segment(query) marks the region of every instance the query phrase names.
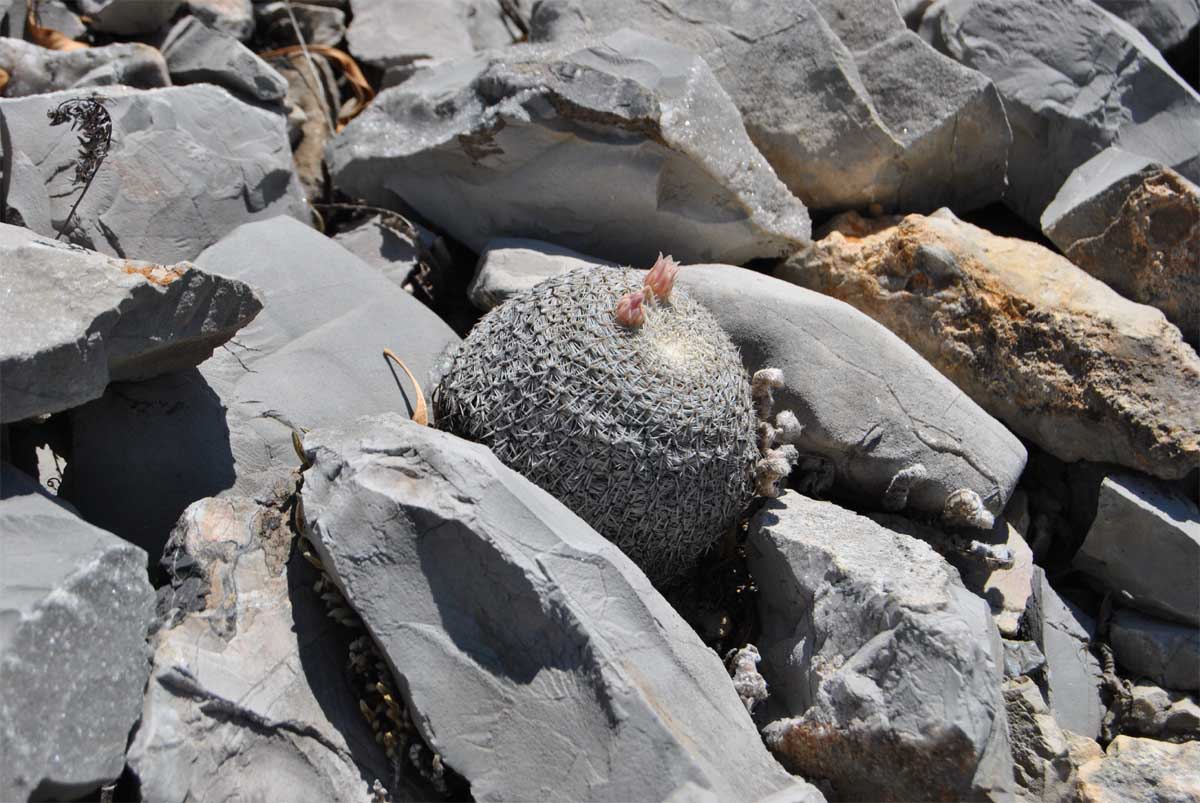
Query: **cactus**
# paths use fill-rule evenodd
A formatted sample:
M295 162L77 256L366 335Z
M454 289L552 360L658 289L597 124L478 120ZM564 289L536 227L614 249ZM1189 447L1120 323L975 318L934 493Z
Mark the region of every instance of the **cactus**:
M753 496L758 448L750 385L735 347L709 312L673 285L677 265L662 256L650 272L615 268L584 268L549 279L513 297L483 318L458 348L433 396L436 426L485 444L504 462L556 497L629 555L657 585L670 585L735 522Z

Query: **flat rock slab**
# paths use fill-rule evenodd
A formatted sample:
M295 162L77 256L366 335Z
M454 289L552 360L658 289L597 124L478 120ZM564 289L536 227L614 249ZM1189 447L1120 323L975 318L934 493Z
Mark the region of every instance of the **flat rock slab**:
M422 226L406 221L402 223L384 216L376 215L353 228L338 233L333 239L350 253L379 270L396 285L402 287L421 259L421 251L432 247L438 236Z
M1173 71L1159 52L1134 28L1089 0L943 0L928 11L922 21L922 35L941 51L990 78L1002 96L1013 134L1008 175L1010 187L1004 201L1030 225L1037 226L1042 212L1074 169L1111 144L1155 159L1193 181L1200 181L1200 96Z
M124 767L126 743L140 712L141 699L149 668L146 639L154 614L154 592L146 575L146 552L87 523L46 494L34 480L0 463L0 620L4 622L0 643L0 800L76 799L119 777Z
M232 35L208 26L195 17L187 17L179 22L170 32L163 43L162 50L174 84L212 83L265 103L281 102L287 93L288 84L282 75Z
M1144 35L1158 50L1167 50L1183 43L1200 22L1200 3L1195 0L1094 0L1097 4L1128 22Z
M821 240L775 271L779 277L848 302L900 336L986 410L1059 459L1117 463L1165 478L1181 478L1200 464L1200 359L1157 309L1131 302L1052 251L1032 242L998 236L956 218L948 209L931 215L864 219L851 212L830 221Z
M1094 759L1080 768L1076 793L1081 803L1186 803L1200 798L1200 741L1177 744L1121 735L1110 744L1103 757Z
M383 651L427 744L469 782L475 800L616 800L714 797L719 800L754 800L796 783L768 755L719 658L706 647L626 556L549 495L500 463L488 449L391 414L308 433L304 449L313 466L306 471L302 495L305 529L338 586ZM822 800L815 788L800 786L798 798Z
M240 102L223 89L206 83L191 86L144 90L113 87L100 93L112 122L112 145L67 228L66 237L76 243L110 255L169 263L192 258L242 223L288 213L308 219L294 171L284 116ZM69 124L50 127L46 114L64 102L81 97L78 91L0 100L14 153L36 166L52 215L53 228L37 229L39 234L56 236L82 187L73 183L79 143Z
M1189 499L1143 477L1123 473L1106 476L1101 484L1096 518L1073 561L1074 566L1118 593L1133 607L1200 627L1200 509Z
M358 707L362 690L353 688L346 668L348 643L355 633L327 618L325 604L312 586L318 575L293 548L284 495L270 495L264 504L245 497L200 500L188 508L173 533L165 562L172 567L171 585L163 590L160 603L167 625L156 634L152 671L139 726L128 759L145 799L174 803L191 800L232 801L274 796L284 789L289 800L370 802L372 781L391 786L392 768ZM401 788L399 799L414 799Z
M475 51L506 46L522 36L521 31L503 16L500 4L479 0L351 0L353 18L346 32L347 44L352 55L361 62L384 69L434 61L445 61L472 55Z
M424 70L402 85L385 91L331 143L329 157L336 186L347 194L387 208L403 202L475 251L495 237L535 237L604 257L649 267L661 249L685 261L743 262L785 256L807 241L811 230L807 210L786 189L747 137L738 112L699 56L649 36L623 31L588 45L520 47Z
M189 12L198 19L216 30L229 34L241 41L248 41L255 31L255 21L252 0L186 0Z
M156 561L176 520L189 503L226 491L253 496L279 467L291 468L299 462L292 444L292 431L333 424L349 417L395 410L408 415L416 400L407 378L383 358L382 349L392 347L414 372L427 395L433 387L432 368L442 353L460 339L432 311L326 236L287 216L241 226L197 259L211 270L247 282L258 288L265 310L196 372L165 376L148 383L116 386L101 399L72 412L73 458L64 474L62 494L78 506L85 516L144 546ZM112 471L114 455L122 455L121 471Z
M808 777L828 780L842 800L1002 799L1011 795L1013 776L1004 699L1001 694L1002 645L985 602L965 589L953 568L924 543L834 505L790 492L764 506L751 523L746 560L757 585L764 675L781 718L766 726L766 741L785 764Z
M1110 624L1109 638L1116 661L1129 674L1135 677L1146 677L1168 689L1179 690L1200 691L1200 630L1194 626L1165 621L1128 609L1122 609L1115 614Z
M182 4L184 0L79 0L76 4L80 13L90 17L89 27L97 31L125 36L153 33L166 25L171 19Z
M4 97L11 98L63 90L119 84L144 89L169 86L171 82L166 63L157 49L145 44L132 42L64 51L51 50L19 39L0 38L0 68L8 72L9 78L3 89Z
M604 33L627 27L701 54L740 111L751 138L790 190L811 209L838 211L879 203L889 210L931 210L943 205L972 209L1003 196L1010 134L1000 97L988 77L942 57L907 29L888 0L859 0L855 2L754 0L732 4L724 0L677 0L665 5L632 0L542 0L531 14L532 41L569 40L584 31Z
M1042 230L1071 261L1130 299L1159 308L1193 346L1200 340L1200 187L1153 160L1110 147L1075 169L1041 217Z
M1026 455L1018 440L890 332L843 303L752 271L725 265L688 265L677 276L690 295L708 307L737 346L749 373L769 366L783 369L785 386L776 392L777 410L792 410L804 428L796 447L818 462L811 481L878 508L897 472L921 463L927 476L912 487L905 503L913 509L940 515L953 492L965 488L979 495L986 510L997 515L1004 507L1024 467ZM599 268L611 264L539 241L495 241L482 254L471 290L472 299L481 309L545 278L589 264ZM884 374L874 369L876 364L889 366Z
M1027 611L1027 628L1045 657L1044 673L1048 704L1056 719L1063 728L1092 739L1099 738L1105 710L1100 694L1102 677L1100 663L1090 649L1095 623L1079 609L1064 600L1053 590L1040 567L1034 567L1033 592Z
M203 272L189 263L169 266L113 258L40 236L24 228L0 224L0 321L0 422L9 422L69 409L101 396L110 381L139 380L201 363L257 314L262 304L246 283Z

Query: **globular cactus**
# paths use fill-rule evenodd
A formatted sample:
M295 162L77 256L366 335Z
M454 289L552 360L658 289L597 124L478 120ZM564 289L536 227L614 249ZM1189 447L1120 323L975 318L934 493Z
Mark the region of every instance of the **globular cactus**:
M485 444L504 462L559 499L632 558L659 585L672 583L737 519L754 494L754 467L759 458L750 385L734 346L712 315L673 284L676 265L662 256L650 272L616 268L586 268L557 276L513 297L483 318L458 348L433 395L436 426Z

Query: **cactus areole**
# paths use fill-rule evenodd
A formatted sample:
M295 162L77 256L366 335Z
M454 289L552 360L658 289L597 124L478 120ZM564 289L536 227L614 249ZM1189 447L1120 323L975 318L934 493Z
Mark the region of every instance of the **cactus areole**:
M732 525L752 498L757 451L756 420L747 377L735 347L712 315L673 283L678 267L666 256L649 272L615 268L584 268L549 279L513 297L481 319L458 348L432 398L437 426L490 447L499 459L556 497L631 557L657 585L674 582Z

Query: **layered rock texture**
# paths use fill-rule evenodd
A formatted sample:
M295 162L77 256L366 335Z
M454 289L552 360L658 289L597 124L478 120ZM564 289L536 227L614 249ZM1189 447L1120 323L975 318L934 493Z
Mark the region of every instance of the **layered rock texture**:
M1200 465L1200 359L1158 310L1129 301L1053 252L1028 241L994 235L942 211L932 215L867 220L851 213L832 220L823 239L776 271L777 276L849 302L898 334L983 407L1017 432L1061 459L1117 463L1164 478L1179 478Z
M647 36L623 31L584 48L523 48L430 69L383 94L331 145L329 156L335 183L342 191L380 206L408 205L470 247L480 249L492 237L515 236L546 239L603 257L649 266L661 249L683 260L740 262L784 256L807 241L811 228L805 207L786 190L746 135L737 111L698 55ZM579 193L579 186L603 185L602 192Z
M262 303L246 283L206 273L187 263L170 266L113 258L39 236L24 228L0 224L0 311L0 423L66 410L101 396L110 381L141 380L201 363L259 312Z
M788 787L790 800L821 800L818 792L790 779L763 748L720 660L702 643L623 554L546 493L502 465L487 449L390 414L308 434L305 439L304 526L340 591L360 615L401 682L406 704L422 714L416 723L427 743L469 782L475 800L567 798L582 800L713 797L719 800L754 800Z

